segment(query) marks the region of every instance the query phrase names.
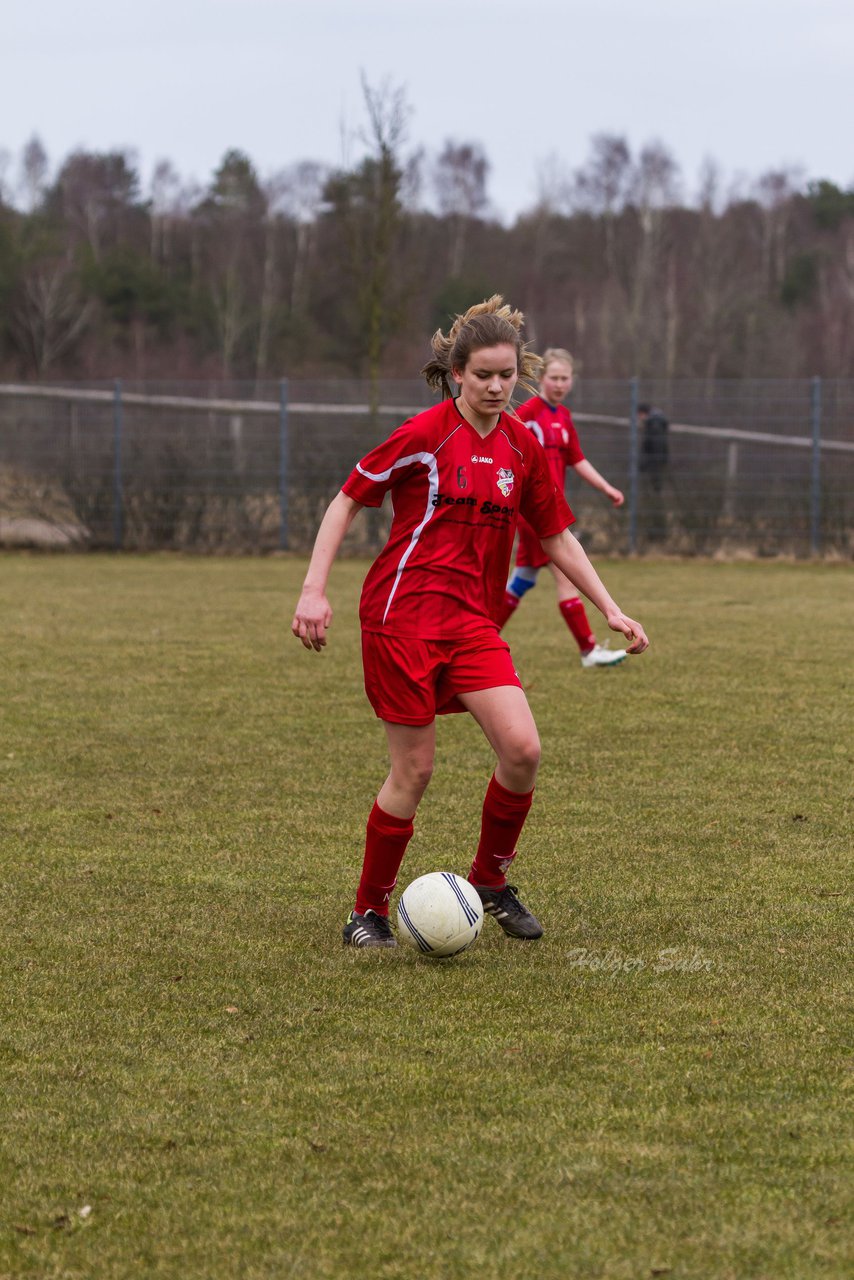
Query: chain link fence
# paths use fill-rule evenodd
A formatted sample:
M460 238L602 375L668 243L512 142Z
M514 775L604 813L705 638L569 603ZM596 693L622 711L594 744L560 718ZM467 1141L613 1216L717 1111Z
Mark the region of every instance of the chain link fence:
M359 457L407 417L434 402L421 381L383 381L371 409L369 384L353 380L285 380L263 384L123 383L0 386L0 543L137 550L178 549L205 552L308 551L326 505ZM578 517L577 531L591 553L850 557L854 548L854 380L581 380L573 390L571 407L585 453L596 468L627 495L625 507L617 509L571 473L568 497ZM670 421L667 464L652 473L644 469L637 406L645 401L659 407ZM366 511L348 536L347 550L368 553L379 547L390 513Z

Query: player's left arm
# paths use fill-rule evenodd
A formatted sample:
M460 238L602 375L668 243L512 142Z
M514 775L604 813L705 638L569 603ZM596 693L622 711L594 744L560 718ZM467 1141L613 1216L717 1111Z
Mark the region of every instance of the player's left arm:
M623 492L611 485L586 458L573 465L573 469L579 477L594 488L602 492L612 503L616 507L623 506L625 499Z
M610 629L622 633L629 642L628 653L642 653L649 646L649 641L641 624L624 613L610 595L577 539L568 528L556 535L541 539L544 550L553 562L570 580L602 613Z

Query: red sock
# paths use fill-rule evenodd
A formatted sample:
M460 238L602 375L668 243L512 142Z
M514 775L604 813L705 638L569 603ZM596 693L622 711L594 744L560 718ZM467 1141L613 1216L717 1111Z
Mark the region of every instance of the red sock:
M579 597L559 601L559 609L566 623L574 637L582 654L589 652L596 644L595 636L591 629L584 606Z
M397 881L397 875L409 841L413 833L413 818L404 819L388 814L375 802L367 823L365 855L354 911L358 914L364 914L370 908L379 915L388 916L389 900Z
M520 602L520 598L508 591L505 591L504 598L495 620L500 631L508 620L517 608Z
M533 791L526 793L517 793L507 790L492 776L484 801L480 841L468 880L473 884L491 888L503 888L506 884L506 872L516 853L516 843L532 803Z

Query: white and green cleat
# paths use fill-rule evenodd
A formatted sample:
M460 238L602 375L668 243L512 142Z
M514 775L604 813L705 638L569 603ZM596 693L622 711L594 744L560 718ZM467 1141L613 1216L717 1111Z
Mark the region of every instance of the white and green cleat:
M600 645L596 643L593 648L586 653L581 655L581 664L584 668L607 667L615 666L624 661L627 656L626 650L612 650L606 645Z

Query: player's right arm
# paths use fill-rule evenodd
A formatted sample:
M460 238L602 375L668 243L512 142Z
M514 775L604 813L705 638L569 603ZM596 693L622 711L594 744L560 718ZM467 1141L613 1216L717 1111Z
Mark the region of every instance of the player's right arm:
M319 650L326 645L326 632L332 621L332 610L325 594L330 570L347 531L362 504L342 492L337 494L328 507L317 534L310 562L292 624L292 632L306 648Z
M573 464L573 469L583 480L594 488L599 490L617 507L622 506L625 500L624 494L608 482L592 465L587 459L583 457L581 461Z

